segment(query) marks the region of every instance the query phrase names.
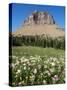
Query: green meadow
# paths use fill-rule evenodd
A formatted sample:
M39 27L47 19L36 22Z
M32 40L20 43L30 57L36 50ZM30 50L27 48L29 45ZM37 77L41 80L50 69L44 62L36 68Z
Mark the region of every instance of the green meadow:
M12 49L12 56L10 64L10 85L15 86L23 86L36 85L40 85L55 84L60 84L65 83L65 53L64 53L65 51L61 49L47 48L40 47L30 46L13 46Z
M43 55L51 56L55 56L55 57L59 55L64 55L64 53L65 51L60 49L48 48L37 47L33 46L35 47L31 46L15 46L17 47L12 47L12 54L19 57L24 56L32 56L36 55L45 56Z

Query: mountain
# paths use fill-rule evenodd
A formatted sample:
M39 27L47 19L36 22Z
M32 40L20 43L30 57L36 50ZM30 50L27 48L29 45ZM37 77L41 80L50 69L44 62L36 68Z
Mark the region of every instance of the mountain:
M29 35L44 35L42 34L47 35L51 37L55 37L64 36L65 33L63 29L58 27L58 26L55 21L52 15L51 15L47 12L35 11L28 17L27 18L24 22L22 27L18 30L17 31L12 33L14 36L21 36L26 35L24 36Z

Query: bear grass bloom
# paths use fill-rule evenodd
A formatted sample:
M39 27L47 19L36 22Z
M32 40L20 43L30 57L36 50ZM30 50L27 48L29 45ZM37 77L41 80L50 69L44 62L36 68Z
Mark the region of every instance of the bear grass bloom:
M34 69L33 73L36 74L37 73L37 69Z
M43 84L46 84L47 83L46 80L43 80Z
M60 57L50 57L46 56L48 57L42 56L44 57L36 55L35 56L25 57L27 56L18 57L18 61L16 57L14 57L14 61L10 64L10 68L12 68L12 73L14 74L13 79L13 83L12 81L13 86L20 85L18 86L23 85L35 85L35 83L38 84L45 84L43 85L52 83L54 84L58 81L60 80L60 83L64 82L64 73L65 75L64 66L64 59L60 59ZM63 66L63 70L62 72L62 68Z
M16 73L16 74L20 74L21 72L21 70L19 68Z

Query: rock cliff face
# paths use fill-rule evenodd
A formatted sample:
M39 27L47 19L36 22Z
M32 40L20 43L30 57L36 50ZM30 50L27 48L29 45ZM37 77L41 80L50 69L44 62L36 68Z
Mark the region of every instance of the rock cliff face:
M55 22L53 18L54 17L50 15L46 12L40 12L36 11L32 13L27 19L27 20L24 21L24 25L29 25L40 24L44 25L42 24L55 24Z
M36 11L32 13L24 22L22 27L18 30L15 31L17 32L13 32L12 35L17 36L23 36L24 35L25 36L32 35L30 36L34 35L32 36L39 35L44 35L42 34L47 35L51 37L55 37L64 36L65 34L64 30L61 29L63 28L58 27L58 24L57 26L54 20L53 16L50 15L46 12L40 12Z

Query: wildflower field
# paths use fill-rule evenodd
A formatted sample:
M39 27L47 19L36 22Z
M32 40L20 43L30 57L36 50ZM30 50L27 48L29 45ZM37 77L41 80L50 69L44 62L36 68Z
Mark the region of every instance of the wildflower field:
M25 46L19 46L17 47L12 47L12 56L10 56L9 66L10 68L10 85L15 86L19 86L34 85L39 85L54 84L60 84L65 83L65 59L64 50L57 49L51 48L43 48L39 47Z

